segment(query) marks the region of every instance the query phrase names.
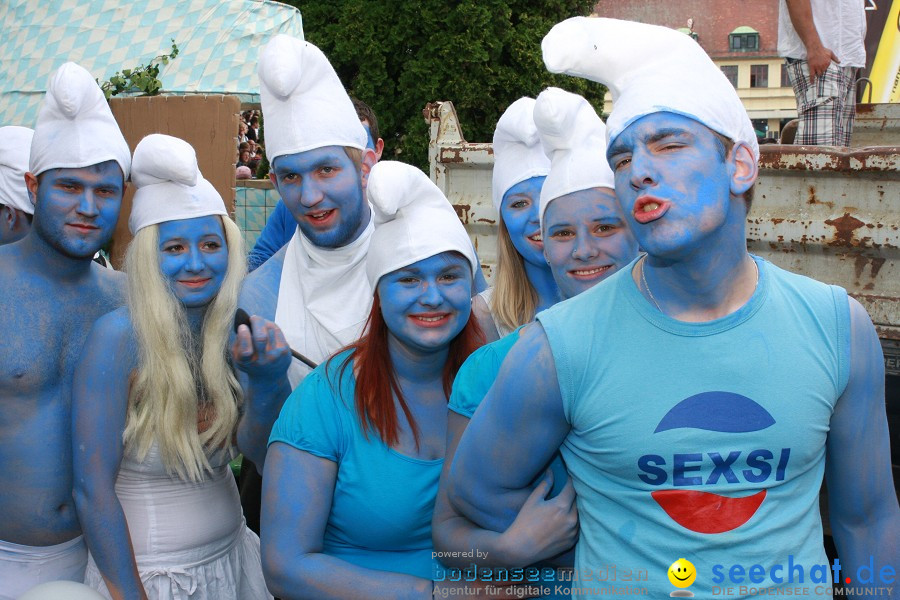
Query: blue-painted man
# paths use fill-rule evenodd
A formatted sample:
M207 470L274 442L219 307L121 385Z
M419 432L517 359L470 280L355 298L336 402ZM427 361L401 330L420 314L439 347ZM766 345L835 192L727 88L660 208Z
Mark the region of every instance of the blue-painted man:
M0 462L16 473L15 481L6 481L0 497L0 598L15 598L40 582L64 579L82 581L87 556L72 497L71 390L73 371L87 334L96 319L122 303L124 281L122 275L93 263L92 257L113 236L130 167L130 151L94 78L80 66L67 62L53 76L36 124L30 152L29 172L24 176L34 211L33 228L20 242L0 247L0 308L5 316L0 332Z
M282 330L289 345L317 363L358 338L371 308L372 290L365 274L365 258L373 229L371 212L363 192L366 178L377 157L366 147L367 135L346 92L324 54L312 44L279 34L262 50L259 67L262 109L266 117L266 144L272 167L270 178L297 225L291 241L246 278L238 304L253 316L252 332L241 326L233 349L245 393L245 402L265 403L270 410L255 410L256 423L248 424L240 447L261 473L268 435L284 400L310 369L295 359L286 374L278 369L278 353L266 348L267 331L272 321ZM250 527L258 531L259 478L252 466L246 464L241 483L242 502Z
M248 270L252 272L282 248L290 241L297 229L297 222L286 206L283 200L279 200L248 256ZM376 160L380 160L384 146L384 141L379 135L377 118L373 110L365 103L360 100L352 98L353 103L360 121L366 130L367 136L367 142L366 147L374 151Z
M671 29L613 20L575 18L555 26L542 43L548 69L605 82L616 101L609 119L607 158L614 171L617 200L645 255L592 289L541 314L508 355L497 380L461 440L451 472L449 498L469 519L502 531L555 450L560 448L576 490L580 525L575 568L581 593L642 593L661 598L682 578L697 596L711 597L714 586L731 587L730 597L751 597L755 590L831 599L832 572L823 548L818 498L823 475L827 475L832 529L840 557L842 581L872 571L883 583L894 578L900 553L900 512L891 482L882 354L875 330L864 309L842 289L792 274L746 252L746 217L758 171L758 148L749 117L728 81L695 41Z

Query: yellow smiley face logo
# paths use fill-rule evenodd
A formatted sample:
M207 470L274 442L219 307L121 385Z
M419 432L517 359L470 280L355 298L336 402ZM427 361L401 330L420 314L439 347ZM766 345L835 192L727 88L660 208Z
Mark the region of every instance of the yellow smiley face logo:
M668 568L668 577L670 581L675 587L682 588L686 588L693 584L696 578L696 570L693 564L684 558L680 558Z

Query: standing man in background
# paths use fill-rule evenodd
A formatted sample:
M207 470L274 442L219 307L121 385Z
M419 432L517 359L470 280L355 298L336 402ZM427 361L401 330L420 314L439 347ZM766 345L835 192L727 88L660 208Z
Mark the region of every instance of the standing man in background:
M779 13L778 54L786 59L786 67L797 101L799 121L794 144L801 145L849 146L855 116L857 71L866 64L864 41L866 30L864 0L780 0Z

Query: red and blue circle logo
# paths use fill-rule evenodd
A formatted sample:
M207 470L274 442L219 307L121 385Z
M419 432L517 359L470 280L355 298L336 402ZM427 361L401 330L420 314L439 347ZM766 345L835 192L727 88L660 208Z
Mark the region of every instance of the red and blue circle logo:
M761 484L767 481L784 481L790 456L790 447L774 451L763 447L751 450L740 449L723 452L692 452L669 455L645 454L638 459L639 478L647 484L668 487L651 492L652 497L671 519L688 530L706 534L718 534L736 529L751 519L766 498L766 488L749 495L737 497L696 489L700 487L742 483ZM654 434L679 429L695 429L734 434L745 434L761 431L774 425L776 421L766 409L748 397L733 392L713 391L695 395L682 400L666 413L655 429Z

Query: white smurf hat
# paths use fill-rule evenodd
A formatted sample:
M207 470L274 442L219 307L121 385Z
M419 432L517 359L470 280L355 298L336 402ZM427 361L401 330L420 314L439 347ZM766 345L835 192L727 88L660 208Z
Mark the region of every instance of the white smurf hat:
M606 127L587 100L581 96L556 88L548 88L538 96L534 112L534 119L539 132L545 153L550 157L551 167L541 191L540 202L540 217L543 224L543 215L551 201L567 194L596 187L615 188L614 175L606 159Z
M609 144L613 142L622 131L639 118L657 112L671 112L689 117L734 141L747 143L756 160L759 156L758 142L751 122L734 88L723 73L693 39L675 30L664 27L614 19L574 17L555 25L542 41L544 61L549 71L581 77L602 83L608 87L614 100L614 107L607 121Z
M129 221L129 228L132 234L147 226L168 221L212 215L227 215L224 203L220 195L210 183L201 176L193 146L185 141L168 135L152 134L142 139L135 149L132 176L136 189Z
M543 151L533 115L535 102L533 98L523 97L512 103L499 119L493 137L494 164L492 176L492 198L494 206L499 212L503 196L510 188L519 183L536 176L547 176L551 163Z
M258 66L262 110L266 121L266 154L272 162L279 156L297 153L328 146L343 146L365 150L367 134L358 117L351 101L337 75L326 57L316 46L284 34L278 34L261 51Z
M81 168L113 160L118 163L127 181L131 163L130 150L114 118L102 91L88 71L75 63L69 62L61 66L52 77L38 116L30 150L29 171L35 175L57 168Z
M0 128L0 203L30 214L34 214L34 206L30 200L24 176L29 166L29 153L34 132L32 129L16 126L8 126Z
M451 204L435 184L420 170L410 165L394 161L381 161L374 166L369 175L366 194L373 207L375 229L372 235L367 257L367 275L373 290L383 275L440 253L448 251L457 251L467 258L474 272L478 265L471 240Z

